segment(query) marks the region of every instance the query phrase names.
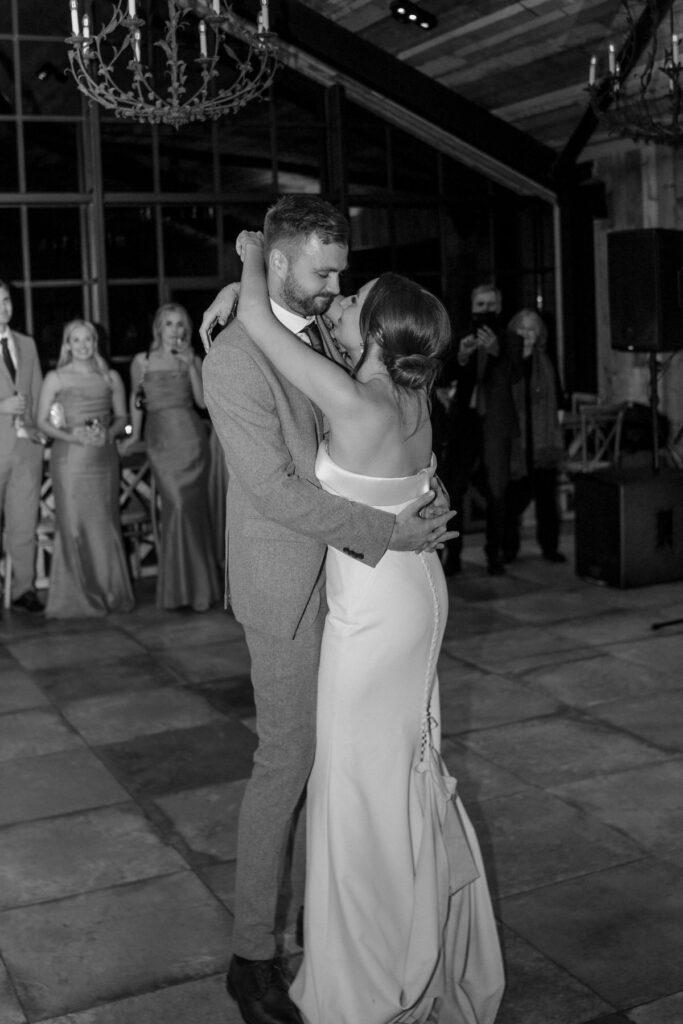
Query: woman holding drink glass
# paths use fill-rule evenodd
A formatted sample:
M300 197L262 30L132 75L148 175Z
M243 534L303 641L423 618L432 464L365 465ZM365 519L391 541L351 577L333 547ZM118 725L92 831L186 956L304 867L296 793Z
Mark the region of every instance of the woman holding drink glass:
M124 386L119 375L109 368L98 352L97 333L93 323L76 318L65 325L57 369L46 374L39 398L37 424L40 430L54 439L51 456L51 475L55 507L56 531L46 612L47 617L101 616L111 612L132 611L134 600L119 519L119 463L115 440L124 430L127 418Z
M207 431L195 408L205 408L201 371L201 361L191 348L191 321L183 306L169 302L158 309L153 322L153 340L148 352L137 353L131 364L131 410L132 434L124 449L140 440L144 432L148 455L161 498L161 530L156 604L165 610L188 606L197 611L205 611L222 596L210 519L208 495L209 451Z

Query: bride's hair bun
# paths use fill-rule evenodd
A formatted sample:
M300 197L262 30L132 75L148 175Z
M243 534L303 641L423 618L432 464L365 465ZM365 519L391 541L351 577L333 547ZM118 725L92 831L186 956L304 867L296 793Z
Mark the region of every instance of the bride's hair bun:
M367 340L374 340L379 346L381 358L395 386L413 390L430 389L436 379L450 342L451 330L448 315L442 303L433 295L414 282L397 274L385 273L380 276L368 293L361 310L359 325L362 337Z
M382 358L393 382L398 386L413 389L430 388L441 367L441 361L433 357L418 354L412 355L400 355L396 356L386 353Z

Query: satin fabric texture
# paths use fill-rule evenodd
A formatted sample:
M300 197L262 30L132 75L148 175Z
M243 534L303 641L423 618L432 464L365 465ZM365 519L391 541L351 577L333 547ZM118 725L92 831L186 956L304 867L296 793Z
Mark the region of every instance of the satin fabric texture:
M332 548L326 562L328 608L319 667L316 757L307 790L307 873L304 909L304 959L290 993L308 1024L493 1024L504 985L496 928L476 836L439 755L439 693L436 666L447 613L447 590L438 555L388 551L374 569ZM434 463L412 477L384 479L353 474L336 465L321 445L315 471L325 490L395 513L429 489Z
M135 605L119 518L119 461L115 443L105 443L102 447L55 440L52 446L50 468L55 506L56 533L52 558L46 616L57 618L103 616L112 612L129 612ZM96 418L105 426L111 421L111 391L108 382L99 373L84 377L82 383L63 387L56 396L63 409L67 428L79 427Z
M222 596L209 505L209 448L207 432L194 406L188 372L184 370L147 370L144 381L146 400L145 438L149 459L161 499L159 569L156 598L158 608L173 609L188 606L197 611L205 611Z

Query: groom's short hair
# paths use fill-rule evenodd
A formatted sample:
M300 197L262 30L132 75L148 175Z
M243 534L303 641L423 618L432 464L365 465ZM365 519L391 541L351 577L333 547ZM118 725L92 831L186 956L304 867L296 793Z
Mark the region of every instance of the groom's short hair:
M329 202L316 195L293 194L283 196L268 210L264 222L264 245L266 254L276 247L284 250L288 256L312 235L316 235L324 244L336 244L348 247L350 231L349 224L345 216Z

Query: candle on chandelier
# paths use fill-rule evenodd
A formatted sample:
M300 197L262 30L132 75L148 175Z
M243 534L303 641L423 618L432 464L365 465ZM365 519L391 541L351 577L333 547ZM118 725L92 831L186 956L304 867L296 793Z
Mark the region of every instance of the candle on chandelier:
M82 26L82 30L83 38L87 40L90 39L91 34L90 31L89 17L87 13L84 13L83 17Z
M73 35L80 35L80 30L78 8L78 4L77 0L70 0L71 27Z
M614 75L616 71L616 58L614 45L610 43L609 46L608 56L609 66L609 74Z
M261 0L260 23L260 29L265 32L268 32L270 28L269 19L269 13L268 0Z
M133 42L134 56L136 61L139 63L141 59L141 33L139 29L134 30Z
M200 56L205 59L208 55L206 25L205 20L200 20L199 25L199 34Z
M596 73L597 59L594 54L590 59L589 72L589 76L588 83L591 87L595 85L596 79Z
M213 8L214 14L219 15L220 13L220 0L213 0Z
M679 40L677 34L672 34L672 57L673 63L676 67L679 63Z
M136 18L136 0L128 0L128 15L130 19Z

